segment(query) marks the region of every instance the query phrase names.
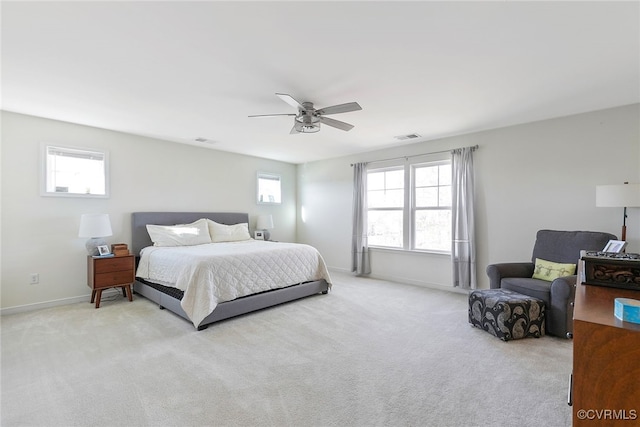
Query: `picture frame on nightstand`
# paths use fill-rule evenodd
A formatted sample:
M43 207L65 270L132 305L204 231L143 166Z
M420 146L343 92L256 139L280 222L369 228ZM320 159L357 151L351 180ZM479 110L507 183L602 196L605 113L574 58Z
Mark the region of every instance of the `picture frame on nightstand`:
M105 257L111 255L111 253L108 246L106 245L99 245L97 247L99 254L100 257Z
M264 232L262 231L257 231L257 229L254 233L254 239L257 240L264 240Z

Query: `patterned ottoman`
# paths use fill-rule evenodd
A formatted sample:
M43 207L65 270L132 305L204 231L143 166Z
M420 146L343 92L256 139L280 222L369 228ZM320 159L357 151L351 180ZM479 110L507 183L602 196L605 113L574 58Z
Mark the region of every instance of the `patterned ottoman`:
M508 290L500 289L473 290L469 295L469 323L488 332L504 341L524 338L532 336L538 338L545 335L545 305L544 301Z

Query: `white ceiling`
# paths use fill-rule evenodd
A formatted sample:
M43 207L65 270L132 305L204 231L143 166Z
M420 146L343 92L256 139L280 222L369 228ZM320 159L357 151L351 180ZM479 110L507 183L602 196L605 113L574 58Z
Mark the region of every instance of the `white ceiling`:
M393 137L414 132L421 135L420 141L640 102L640 2L142 2L2 2L2 108L6 110L299 164L402 144ZM274 94L287 92L299 101L313 101L317 108L356 100L364 110L329 116L356 125L349 133L324 125L319 133L289 135L294 118L251 119L247 115L296 112ZM193 142L198 136L212 140L213 144Z

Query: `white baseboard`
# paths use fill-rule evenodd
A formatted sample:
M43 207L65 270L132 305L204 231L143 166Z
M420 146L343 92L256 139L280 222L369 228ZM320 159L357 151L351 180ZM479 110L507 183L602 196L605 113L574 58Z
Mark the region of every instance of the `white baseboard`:
M84 295L86 296L81 296L61 299L44 302L4 308L0 310L0 316L8 315L39 310L53 307L66 305L83 302L90 302L90 295ZM116 293L120 293L120 291L116 289L110 289L103 291L102 296L107 297Z
M404 284L412 285L434 289L463 294L468 294L469 290L450 286L420 281L402 277L371 274L363 277L368 277L374 279L382 280ZM338 273L355 274L348 269L329 266L328 269L330 272L334 271Z
M335 271L333 272L348 274L352 272L349 269L345 268L341 268L329 266L326 268L330 271L329 272Z
M456 287L420 281L415 280L407 278L398 277L392 276L378 275L372 274L367 277L376 279L383 280L405 284L413 285L427 288L451 292L464 294L468 294L470 290L462 289Z

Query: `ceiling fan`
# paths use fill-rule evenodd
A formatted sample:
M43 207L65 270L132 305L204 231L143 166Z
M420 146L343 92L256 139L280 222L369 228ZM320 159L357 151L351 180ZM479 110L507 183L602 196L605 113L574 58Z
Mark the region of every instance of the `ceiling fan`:
M257 115L251 115L248 117L258 118L284 116L294 116L294 125L290 132L291 134L300 133L312 133L320 131L320 123L346 131L351 130L354 126L344 122L323 116L327 115L362 110L362 108L357 102L353 102L331 106L320 109L315 109L312 102L299 102L291 96L287 94L276 93L276 95L285 102L298 110L297 114L292 113Z

